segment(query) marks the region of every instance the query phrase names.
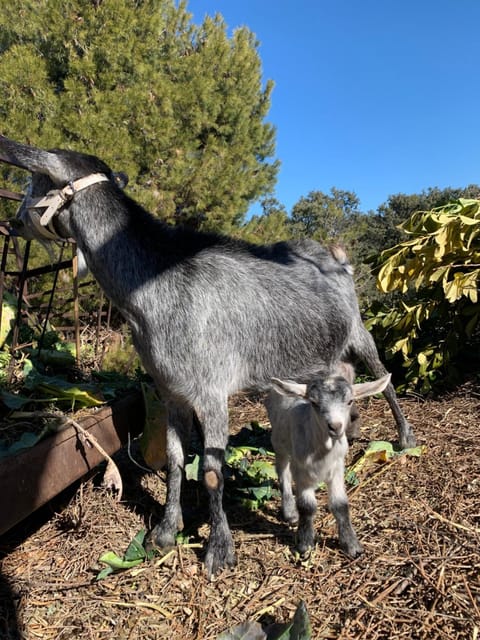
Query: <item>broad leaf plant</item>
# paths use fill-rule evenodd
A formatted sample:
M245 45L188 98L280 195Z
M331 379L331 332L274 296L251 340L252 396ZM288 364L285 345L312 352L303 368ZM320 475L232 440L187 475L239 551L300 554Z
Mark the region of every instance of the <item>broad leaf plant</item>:
M408 234L407 240L381 253L379 261L378 286L385 293L400 292L394 305L370 309L367 325L379 343L384 345L387 358L401 363L406 370L404 388L411 388L425 393L457 380L460 367L470 367L478 335L480 308L478 300L478 285L480 274L480 200L460 199L452 203L427 211L418 211L398 227Z

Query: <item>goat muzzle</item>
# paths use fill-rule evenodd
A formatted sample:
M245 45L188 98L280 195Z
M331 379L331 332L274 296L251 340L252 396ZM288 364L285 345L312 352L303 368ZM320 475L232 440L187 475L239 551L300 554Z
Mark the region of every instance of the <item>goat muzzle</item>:
M329 436L333 439L339 439L343 436L344 432L344 427L343 423L339 422L334 422L330 423L330 421L327 426L328 426L328 430Z

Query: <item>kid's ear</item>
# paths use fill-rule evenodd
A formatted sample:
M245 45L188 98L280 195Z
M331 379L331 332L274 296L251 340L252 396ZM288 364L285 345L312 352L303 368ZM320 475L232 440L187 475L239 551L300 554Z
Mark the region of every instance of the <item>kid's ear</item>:
M284 381L276 378L272 378L271 380L273 388L278 392L283 395L305 398L307 390L307 384L301 384L288 381Z
M387 387L390 382L391 375L390 373L377 380L371 381L372 382L358 383L353 385L353 393L355 399L359 399L370 396L374 395L383 391Z

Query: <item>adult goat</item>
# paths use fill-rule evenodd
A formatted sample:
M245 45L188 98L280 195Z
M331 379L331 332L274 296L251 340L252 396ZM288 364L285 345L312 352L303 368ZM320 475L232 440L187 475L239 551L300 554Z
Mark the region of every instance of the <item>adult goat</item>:
M227 396L246 388L268 389L272 376L306 381L319 367L328 367L347 354L361 358L377 378L386 373L371 337L362 325L350 266L342 250L329 250L310 240L258 246L216 235L171 227L154 218L120 189L110 168L96 157L67 150L44 150L14 142L0 135L0 160L32 172L30 192L21 208L20 216L35 222L30 233L41 238L43 228L62 238L73 238L93 275L130 324L134 343L144 365L168 405L167 450L167 498L163 517L150 534L151 544L160 547L173 546L181 519L180 492L185 452L194 411L202 427L204 436L204 480L209 496L211 529L206 556L207 573L211 574L234 563L234 545L222 502L224 453L228 437ZM391 384L384 392L396 419L401 447L414 444L414 435L399 406ZM53 190L48 198L39 203L37 198ZM46 209L40 216L38 206Z

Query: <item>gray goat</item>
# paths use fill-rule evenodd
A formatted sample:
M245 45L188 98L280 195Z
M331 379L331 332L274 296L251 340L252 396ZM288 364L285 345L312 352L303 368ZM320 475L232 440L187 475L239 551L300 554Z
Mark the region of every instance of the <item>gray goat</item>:
M390 381L390 373L376 381L352 385L345 377L338 375L318 376L306 385L272 378L273 387L267 397L266 404L272 429L272 443L275 453L275 462L281 490L283 519L292 524L298 521L297 544L299 552L303 554L314 545L313 518L317 508L315 491L321 481L327 485L329 507L337 522L340 546L350 557L357 557L363 550L351 523L344 479L346 455L348 451L348 445L346 432L350 421L350 412L355 400L382 392ZM296 494L295 499L292 488L292 477L295 484Z
M20 210L20 218L37 217L33 235L41 236L43 227L62 238L73 238L93 275L130 324L134 343L144 365L168 404L167 450L167 497L163 518L149 534L150 545L162 548L174 545L181 518L180 494L185 454L194 412L202 427L204 438L204 480L209 496L211 528L205 562L209 575L235 562L233 541L223 506L223 465L228 436L227 396L243 388L268 389L272 375L306 381L321 367L328 366L345 356L360 357L377 378L385 373L372 339L361 322L350 266L342 250L328 250L313 241L284 242L268 246L257 246L218 235L171 227L152 216L120 189L110 168L96 157L67 150L44 150L14 142L0 135L0 160L32 172L30 193ZM401 446L413 445L414 435L399 406L391 384L384 391L396 420ZM37 201L52 190L46 201ZM42 206L47 209L40 215L37 208Z

